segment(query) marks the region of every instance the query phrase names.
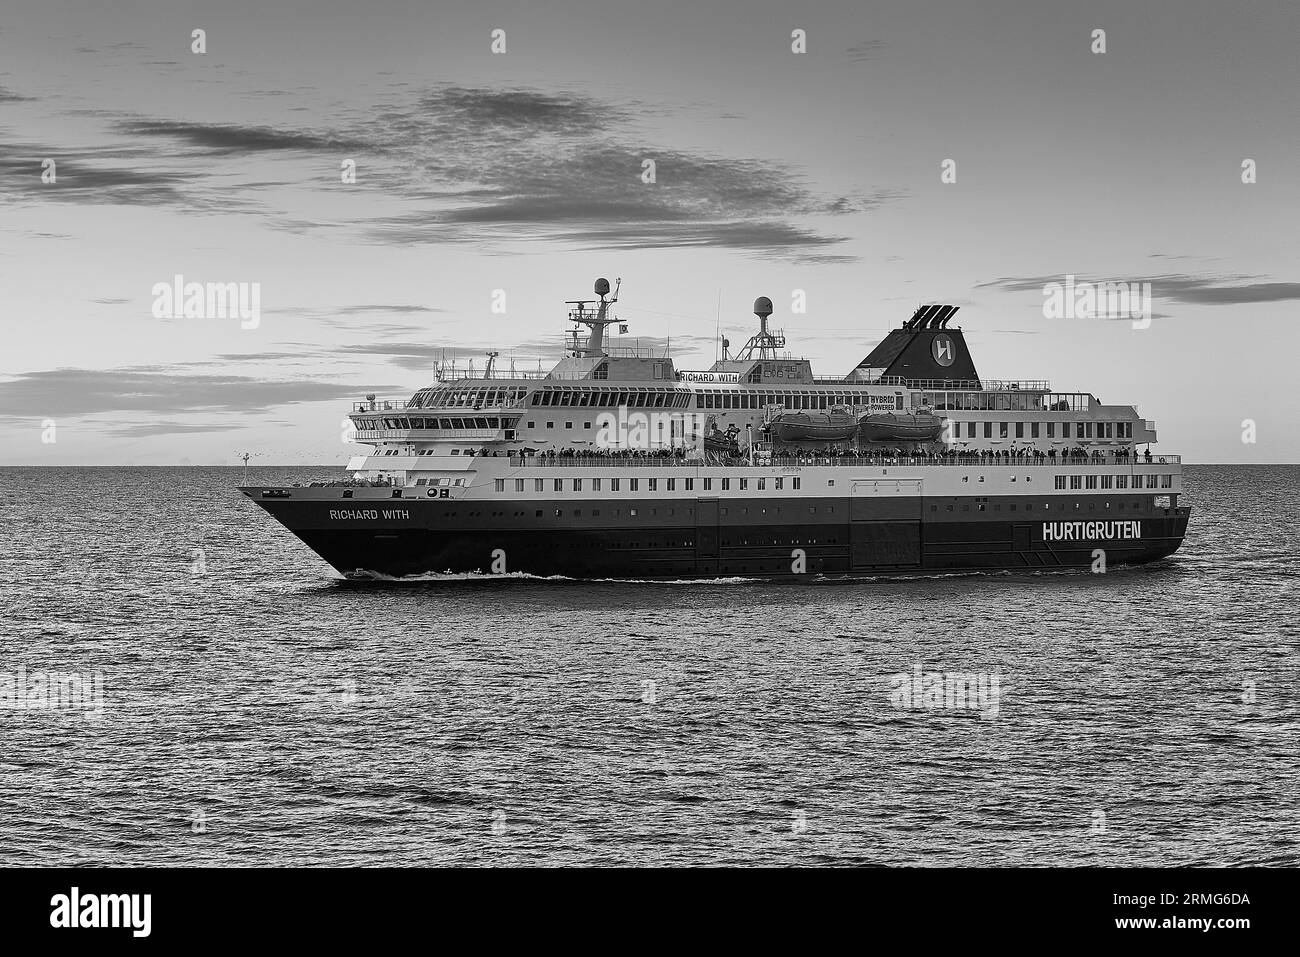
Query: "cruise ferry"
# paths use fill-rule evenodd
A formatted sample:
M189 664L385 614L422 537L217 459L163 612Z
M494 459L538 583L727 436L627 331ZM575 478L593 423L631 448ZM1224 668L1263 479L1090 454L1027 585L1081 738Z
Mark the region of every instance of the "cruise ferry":
M783 332L770 329L771 300L756 299L757 331L735 355L723 338L719 358L706 370L679 370L666 349L613 346L619 286L600 279L589 299L570 302L565 354L549 372L501 372L490 352L482 376L443 364L430 385L403 401L367 396L351 408L357 443L372 449L350 461L346 480L289 487L248 486L240 489L344 576L370 578L463 574L652 579L841 577L1105 568L1162 559L1179 549L1188 524L1180 456L1150 453L1157 431L1130 405L1107 405L1088 392L1055 391L1047 380L981 380L951 305L923 305L841 378L816 377L809 360L790 355Z

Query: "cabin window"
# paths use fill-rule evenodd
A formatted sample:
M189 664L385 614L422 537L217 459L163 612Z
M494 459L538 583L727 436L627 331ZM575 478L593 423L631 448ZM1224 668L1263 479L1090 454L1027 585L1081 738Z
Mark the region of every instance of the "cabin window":
M722 481L721 487L724 492L730 489L730 478L723 478Z
M1115 475L1116 489L1126 489L1128 486L1128 475Z
M775 490L782 490L783 486L783 477L775 477L774 484Z
M544 479L535 479L534 491L539 492L544 492Z
M631 478L629 481L630 491L634 492L638 491L639 483L639 479L635 478Z
M648 487L648 491L657 491L657 483L659 481L655 478L650 478L647 483Z
M1172 474L1165 474L1160 476L1160 488L1172 488Z
M505 479L495 479L494 482L494 492L505 492Z
M1078 475L1070 475L1070 484L1069 486L1071 490L1077 490L1082 488L1082 476Z
M992 439L992 422L986 420L983 424L984 439Z
M1016 426L1015 433L1017 438L1024 438L1024 427L1025 423L1021 421L1017 421Z
M675 479L671 478L667 480L667 491L675 491Z
M1047 422L1046 425L1046 438L1055 438L1055 422Z
M1055 475L1055 490L1064 490L1066 487L1066 476L1062 475Z
M1151 489L1156 488L1158 483L1158 476L1154 474L1150 474L1146 476L1146 488Z
M758 480L757 490L761 491L765 490L766 486L766 479L761 477Z
M792 490L799 490L801 486L801 478L797 477L792 477Z
M620 478L611 478L610 482L611 484L611 491L618 492L620 489Z
M703 490L708 491L712 490L713 484L713 478L703 478Z
M743 491L748 489L748 478L739 478L739 489Z
M515 479L515 492L522 492L525 490L524 481L526 480L520 479Z
M999 438L1003 439L1008 438L1008 424L1005 420L999 423Z
M582 479L573 479L573 491L578 492L582 491Z
M694 491L694 478L688 478L684 480L685 485L684 486L686 491Z
M601 491L602 487L602 478L593 478L592 483L593 491Z
M1085 487L1088 489L1096 489L1098 484L1098 475L1089 475L1085 477Z
M1101 489L1111 489L1113 486L1113 475L1103 475L1101 478Z

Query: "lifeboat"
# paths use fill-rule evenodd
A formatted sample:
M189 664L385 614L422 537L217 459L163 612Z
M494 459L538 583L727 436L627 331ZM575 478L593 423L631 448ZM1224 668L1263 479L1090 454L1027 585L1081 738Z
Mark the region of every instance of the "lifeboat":
M939 416L929 413L898 414L894 413L872 413L862 417L860 421L861 437L867 441L878 442L900 441L919 442L936 440L942 430L943 421Z
M784 412L771 420L769 427L774 439L785 442L818 441L840 441L850 439L858 429L858 421L853 413L835 410L828 412Z

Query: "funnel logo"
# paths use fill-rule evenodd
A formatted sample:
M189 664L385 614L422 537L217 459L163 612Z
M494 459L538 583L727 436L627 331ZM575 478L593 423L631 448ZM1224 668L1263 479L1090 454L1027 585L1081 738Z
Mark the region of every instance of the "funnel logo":
M931 348L934 359L939 365L946 367L952 365L955 359L955 347L949 335L940 333L934 337Z

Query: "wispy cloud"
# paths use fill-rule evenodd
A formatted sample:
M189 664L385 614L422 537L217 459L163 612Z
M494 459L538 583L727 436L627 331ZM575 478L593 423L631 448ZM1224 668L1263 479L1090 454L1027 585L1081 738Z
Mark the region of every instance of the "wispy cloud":
M1151 283L1152 298L1195 305L1238 305L1255 303L1300 300L1300 282L1267 281L1257 276L1233 275L1214 277L1201 277L1183 274L1167 274L1141 277L1088 277L1075 275L1076 283L1093 282ZM1003 278L980 284L979 288L995 287L1011 292L1033 292L1041 294L1047 284L1064 282L1064 274L1051 276Z
M269 380L243 376L199 374L180 370L163 371L149 367L133 367L111 370L67 368L21 374L0 383L0 406L8 417L50 417L87 415L108 412L138 412L166 415L201 412L260 413L279 405L326 400L338 401L350 398L365 390L354 384L313 379ZM373 385L367 388L400 392L401 386Z

